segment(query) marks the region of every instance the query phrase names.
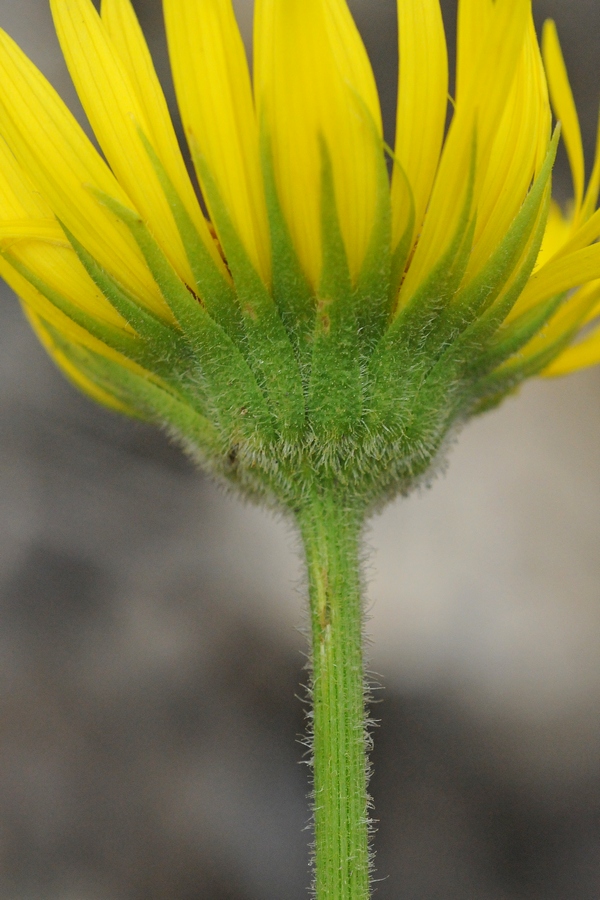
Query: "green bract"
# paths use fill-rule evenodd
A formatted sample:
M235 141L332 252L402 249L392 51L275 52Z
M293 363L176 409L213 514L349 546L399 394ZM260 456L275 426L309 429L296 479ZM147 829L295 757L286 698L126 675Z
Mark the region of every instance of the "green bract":
M234 288L221 276L188 225L183 208L155 156L151 155L181 229L204 300L183 285L140 217L105 195L96 195L130 229L178 326L169 326L146 310L97 264L70 233L66 232L78 257L100 290L137 333L130 338L99 325L20 267L26 277L61 310L109 346L147 370L147 376L52 335L67 357L94 382L167 430L202 464L246 493L293 512L316 485L367 509L400 491L405 493L432 465L452 428L511 392L522 381L546 365L568 339L563 336L535 358L519 359L518 352L543 326L561 300L560 296L504 325L533 269L546 224L550 178L558 137L557 133L541 170L513 224L482 271L466 285L462 283L473 240L472 192L468 190L457 229L433 271L412 298L397 311L390 223L389 192L381 187L379 220L359 281L352 286L339 226L328 151L322 147L323 273L315 294L304 277L277 200L267 148L263 156L273 250L273 290L268 292L253 268L213 184L210 191Z

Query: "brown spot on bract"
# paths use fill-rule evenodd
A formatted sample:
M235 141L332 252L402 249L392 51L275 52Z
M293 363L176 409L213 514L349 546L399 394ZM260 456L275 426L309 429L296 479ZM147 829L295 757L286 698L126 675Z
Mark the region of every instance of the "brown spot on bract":
M204 306L204 304L202 300L199 296L189 285L185 284L185 286L187 290L192 296L200 305Z

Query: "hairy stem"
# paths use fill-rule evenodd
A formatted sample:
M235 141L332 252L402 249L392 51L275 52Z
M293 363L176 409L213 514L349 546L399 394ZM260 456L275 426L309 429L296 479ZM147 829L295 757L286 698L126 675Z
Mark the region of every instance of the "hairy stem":
M362 612L359 555L362 514L337 503L332 496L313 497L300 513L299 520L307 558L312 636L312 663L315 892L318 900L365 900L369 895L368 816L364 670L362 646Z

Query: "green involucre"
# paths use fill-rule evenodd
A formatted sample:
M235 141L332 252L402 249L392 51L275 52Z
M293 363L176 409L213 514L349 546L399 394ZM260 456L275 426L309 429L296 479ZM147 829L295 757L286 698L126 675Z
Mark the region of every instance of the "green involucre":
M399 491L406 491L430 469L451 428L513 390L518 383L548 363L565 342L544 342L524 358L519 352L542 328L564 299L556 297L507 323L510 313L530 275L539 250L548 211L551 172L558 134L526 199L505 236L481 272L466 280L477 214L473 206L475 143L459 221L435 267L398 309L397 297L413 235L411 216L399 245L392 247L389 183L382 146L374 130L373 145L378 167L377 218L357 283L352 284L340 225L329 149L322 140L321 216L323 269L319 283L313 291L296 255L278 197L268 135L263 131L261 142L263 175L272 242L272 285L265 285L252 265L203 157L196 159L231 277L224 276L208 252L148 141L141 135L167 196L195 277L193 286L182 281L139 216L106 194L95 194L130 230L173 317L170 323L151 312L101 268L78 241L66 231L75 252L99 289L129 325L129 331L102 325L10 260L56 307L125 359L121 365L62 340L63 351L88 375L122 403L162 425L215 471L244 491L285 509L298 510L316 484L370 507ZM145 393L139 384L145 380L153 386Z

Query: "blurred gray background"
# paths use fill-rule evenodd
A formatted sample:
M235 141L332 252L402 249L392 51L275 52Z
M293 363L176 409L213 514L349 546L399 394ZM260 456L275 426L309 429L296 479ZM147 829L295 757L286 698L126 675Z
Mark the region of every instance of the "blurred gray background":
M63 380L33 338L9 289L3 288L0 303L0 897L4 900L288 900L307 896L307 774L298 737L305 727L301 683L306 683L302 569L295 559L296 540L280 522L221 493L157 432L94 407ZM589 371L558 381L531 383L502 409L468 426L450 455L448 472L429 491L391 505L371 527L369 654L377 682L373 793L375 802L378 893L380 900L598 900L600 881L600 371ZM591 157L600 89L600 4L595 0L533 0L538 21L552 14L558 21ZM57 48L46 0L0 0L0 24L20 42L75 109L77 104ZM392 124L396 74L393 0L356 0L351 4L372 54L387 119ZM159 0L138 0L137 7L170 93ZM239 1L240 22L249 35L252 5ZM564 158L558 168L557 192L569 195ZM445 5L451 35L455 3Z

